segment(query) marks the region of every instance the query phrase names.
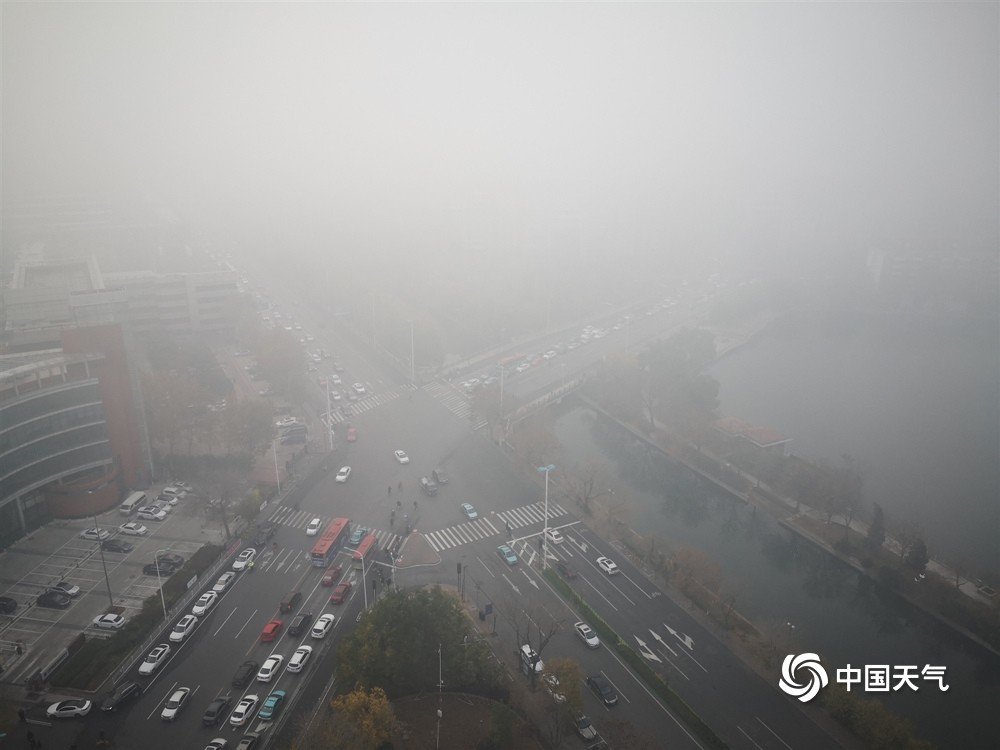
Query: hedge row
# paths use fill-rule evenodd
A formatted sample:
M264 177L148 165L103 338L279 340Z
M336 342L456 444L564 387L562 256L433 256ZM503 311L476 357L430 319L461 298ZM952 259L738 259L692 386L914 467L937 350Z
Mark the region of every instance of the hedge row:
M141 645L154 630L163 626L163 603L158 592L144 600L141 611L130 618L125 626L109 638L90 638L60 666L50 679L53 685L91 691L98 689L109 676L109 672L123 662L135 648ZM163 599L168 610L187 592L186 584L194 576L200 576L211 567L225 549L217 545L205 545L194 553L181 569L163 583Z
M664 679L651 668L645 658L632 649L602 617L590 607L580 594L552 569L548 568L545 572L545 576L549 583L566 597L585 620L595 629L606 644L610 644L618 654L675 713L708 747L725 750L729 747L700 717L685 701L670 688Z

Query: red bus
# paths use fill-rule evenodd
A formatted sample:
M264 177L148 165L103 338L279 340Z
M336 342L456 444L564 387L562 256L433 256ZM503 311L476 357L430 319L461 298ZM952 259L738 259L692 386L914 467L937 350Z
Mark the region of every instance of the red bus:
M352 566L356 569L362 569L365 562L376 548L377 540L375 534L368 534L361 542L353 553L352 560Z
M335 518L316 543L311 553L312 565L316 567L328 567L332 562L337 550L350 533L350 520L346 518Z
M508 365L513 364L523 359L526 355L522 353L511 355L500 359L497 363L499 366L504 367Z

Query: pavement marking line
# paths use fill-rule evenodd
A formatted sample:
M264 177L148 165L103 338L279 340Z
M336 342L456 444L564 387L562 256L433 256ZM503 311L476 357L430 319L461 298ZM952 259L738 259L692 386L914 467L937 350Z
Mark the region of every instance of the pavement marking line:
M759 744L741 727L737 725L737 727L739 730L754 746L760 750L764 750L764 748Z
M583 579L602 599L617 612L619 609L600 591L585 577Z
M234 639L239 637L252 618L256 615L259 609L255 609L249 616L243 625L235 635ZM248 656L257 645L256 638L247 653Z
M228 621L237 610L235 607L230 614L225 618L219 626L217 630L212 634L212 637L216 637L220 633L222 629Z
M613 686L620 696L626 700L627 702L631 703L630 699L626 696L603 670L601 670L601 675Z
M175 681L161 699L159 699L145 719L150 720L159 708L161 704L169 698L172 693L177 687L179 683Z
M496 575L477 554L476 558L490 574L492 577L496 578Z
M494 535L499 534L499 530L495 528L491 522L486 517L482 517L478 520L485 524L491 530L491 534L487 535Z
M789 750L792 750L791 746L786 742L772 729L759 717L755 717L759 723Z

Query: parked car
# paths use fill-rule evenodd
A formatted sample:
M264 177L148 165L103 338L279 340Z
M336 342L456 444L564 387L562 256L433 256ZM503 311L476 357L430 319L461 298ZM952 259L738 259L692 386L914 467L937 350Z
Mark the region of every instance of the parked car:
M92 707L91 701L82 699L68 699L50 705L46 711L47 718L68 718L83 717L89 714Z
M541 678L542 683L546 691L556 703L565 703L567 700L567 695L559 691L559 687L560 683L557 676L551 673L544 673Z
M310 635L314 639L324 639L334 625L335 617L332 613L324 613L317 621L313 627Z
M259 668L259 663L250 659L239 666L234 675L230 683L235 687L244 687L256 673Z
M193 632L197 625L198 619L193 615L190 614L182 616L175 625L170 634L168 639L172 642L179 643L183 641L189 634Z
M211 590L202 594L192 607L192 614L200 617L205 615L217 601L219 594Z
M167 644L159 644L153 648L139 667L139 674L144 675L150 675L155 673L167 660L171 651L171 647Z
M298 636L305 632L314 617L311 613L301 613L292 619L288 630L290 635L294 636Z
M148 533L147 527L136 522L129 522L121 525L119 528L120 533L127 535L144 536Z
M177 716L186 704L191 692L190 688L184 687L180 687L173 692L167 701L161 713L161 720L168 721L175 720Z
M155 506L148 506L140 508L137 512L138 516L146 520L151 520L162 521L166 519L167 513L161 509Z
M439 485L444 485L449 482L449 478L441 469L435 468L432 472L432 480Z
M50 587L50 590L57 591L73 598L77 597L80 593L81 590L79 586L66 581L60 581Z
M248 564L253 561L257 553L255 548L250 547L243 550L232 564L232 570L237 571L245 569Z
M259 733L253 732L248 732L241 738L233 750L256 750L260 742L261 736Z
M103 541L111 537L110 532L104 529L99 529L95 527L82 531L79 536L84 539L88 540Z
M271 524L264 524L259 525L253 543L255 547L263 547L273 538L276 532L276 527Z
M47 590L37 597L36 604L42 607L51 608L66 609L71 605L72 601L71 597L61 592L53 590Z
M211 701L206 708L202 718L202 724L205 726L216 726L225 715L231 703L231 698L227 695L216 697Z
M532 666L536 674L541 674L544 670L544 663L537 652L534 651L529 644L523 644L520 651L522 666L529 674Z
M95 617L92 623L94 627L98 629L115 630L120 630L127 623L127 619L123 616L119 614L105 614Z
M220 595L221 595L236 578L236 574L232 571L227 571L221 575L214 585L212 591Z
M607 575L614 575L620 573L620 570L616 564L609 557L601 557L597 558L596 563Z
M17 610L18 606L17 601L10 597L2 596L0 599L0 613L7 614L12 614Z
M100 708L104 712L111 712L115 711L124 703L138 697L142 694L143 690L142 686L138 683L134 681L119 684L115 689L102 703Z
M280 440L281 445L302 444L308 442L308 436L304 434L293 434L284 436Z
M103 550L118 553L130 553L135 549L134 545L123 540L113 539L103 541L101 545Z
M587 716L581 715L574 720L575 729L577 733L583 740L587 741L595 739L598 737L598 733Z
M228 750L229 746L228 740L224 738L216 738L212 740L206 745L205 750Z
M176 573L180 567L164 561L160 561L159 564L155 563L146 564L142 570L143 574L150 576L169 577Z

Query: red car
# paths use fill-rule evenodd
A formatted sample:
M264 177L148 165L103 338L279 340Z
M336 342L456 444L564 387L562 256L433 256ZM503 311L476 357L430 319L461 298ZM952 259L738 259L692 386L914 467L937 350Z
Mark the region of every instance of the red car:
M261 637L261 642L270 642L275 640L278 636L283 626L283 622L280 620L271 620L265 627L262 632Z
M333 604L341 604L344 600L351 589L352 585L350 582L342 582L336 586L331 596L330 601Z
M324 575L321 581L321 586L328 587L334 585L335 581L340 577L342 570L342 565L337 565L330 568Z
M347 442L355 442L357 438L357 433L356 428L352 426L348 428L347 433Z

